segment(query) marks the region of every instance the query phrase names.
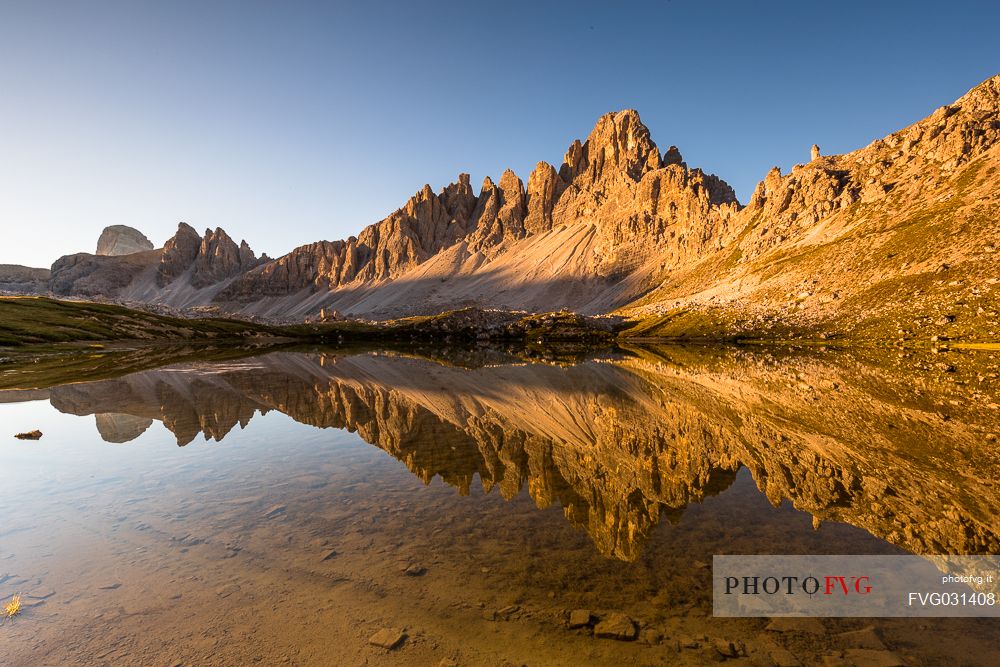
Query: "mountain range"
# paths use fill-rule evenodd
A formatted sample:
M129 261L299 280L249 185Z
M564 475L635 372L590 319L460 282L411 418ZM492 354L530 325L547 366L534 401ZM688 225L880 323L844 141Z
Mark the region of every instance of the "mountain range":
M496 182L486 177L476 194L467 174L436 192L427 184L397 210L346 240L313 242L275 259L256 255L245 241L238 244L221 228L200 234L186 223L159 249L138 231L121 225L104 230L95 252L63 256L46 270L0 265L0 289L153 304L183 311L206 310L284 320L338 316L380 319L435 313L466 307L542 312L566 309L584 314L618 313L644 321L651 335L719 330L761 332L788 329L912 336L926 329L979 338L993 335L998 327L995 256L1000 217L1000 76L996 76L920 121L852 153L824 156L814 149L810 160L785 174L773 167L744 205L723 179L688 166L675 145L661 153L634 109L602 115L586 140L571 143L559 167L540 161L525 181L508 169Z

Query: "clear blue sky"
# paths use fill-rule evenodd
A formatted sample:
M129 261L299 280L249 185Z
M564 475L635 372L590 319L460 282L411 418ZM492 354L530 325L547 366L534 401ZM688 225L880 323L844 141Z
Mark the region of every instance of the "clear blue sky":
M475 185L511 166L524 180L538 159L558 164L572 139L585 137L601 113L636 107L661 149L676 143L688 162L729 180L743 202L771 166L804 162L814 141L827 153L852 151L929 113L1000 70L1000 2L693 2L393 2L61 2L0 0L0 262L46 266L62 253L93 251L99 231L107 224L132 224L161 245L182 219L201 229L220 226L274 257L311 240L345 238L399 206L426 182L436 190L467 170Z

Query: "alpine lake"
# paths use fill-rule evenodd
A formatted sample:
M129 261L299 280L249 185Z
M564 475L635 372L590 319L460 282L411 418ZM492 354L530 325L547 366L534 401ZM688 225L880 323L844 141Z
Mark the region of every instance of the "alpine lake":
M584 350L414 346L378 349L348 346L226 349L209 355L194 346L117 352L103 373L79 373L72 363L0 364L0 579L0 603L20 594L21 610L0 622L0 665L702 665L1000 665L1000 627L995 619L721 618L712 615L712 557L719 554L1000 554L1000 352L986 348L948 351L769 346L636 345ZM12 438L37 428L38 441Z

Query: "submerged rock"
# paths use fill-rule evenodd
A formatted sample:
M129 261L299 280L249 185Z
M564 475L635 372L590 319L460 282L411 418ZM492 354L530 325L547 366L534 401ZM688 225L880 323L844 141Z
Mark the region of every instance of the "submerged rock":
M279 516L285 513L286 509L286 505L275 505L268 509L264 514L264 518L271 519Z
M738 642L722 639L713 639L712 646L719 655L725 658L735 658L745 654L746 650L742 642Z
M407 636L403 630L396 628L382 628L369 638L368 642L372 645L389 650L395 649L404 642Z
M578 628L587 626L591 623L592 615L590 610L582 609L578 609L570 611L568 625L570 629Z
M602 620L595 626L594 633L596 637L624 641L632 641L636 639L638 632L636 624L630 617L623 613L619 612L615 612L610 614Z
M886 647L882 641L876 629L872 625L858 630L841 633L835 636L843 645L850 648L880 650L884 650Z
M765 629L768 631L782 633L797 633L813 635L822 635L826 634L826 630L822 623L816 618L802 618L776 617L769 622Z

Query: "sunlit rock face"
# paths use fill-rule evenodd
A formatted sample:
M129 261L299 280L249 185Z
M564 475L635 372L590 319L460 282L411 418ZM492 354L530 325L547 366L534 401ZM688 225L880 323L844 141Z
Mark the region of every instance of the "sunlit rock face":
M916 355L866 358L864 353L831 352L820 355L674 348L635 348L582 363L553 365L494 355L480 366L474 354L463 354L462 364L383 354L335 355L276 353L229 365L199 365L135 373L116 379L54 387L49 394L54 407L75 414L97 414L102 435L117 443L143 432L151 419L163 422L184 445L199 435L220 440L237 424L245 428L256 414L276 409L307 425L351 430L401 461L426 483L437 475L464 495L477 483L510 499L525 489L540 508L558 503L569 521L587 531L602 554L625 560L635 560L660 520L675 521L687 506L726 489L744 466L772 504L787 500L816 519L849 523L916 553L995 553L1000 547L996 482L1000 477L1000 465L990 451L1000 429L996 389L990 382L996 362L982 355L958 355L948 370L940 370L933 358Z
M132 254L154 249L154 245L143 233L136 229L125 225L113 225L104 228L98 240L95 254L101 256L118 256Z

